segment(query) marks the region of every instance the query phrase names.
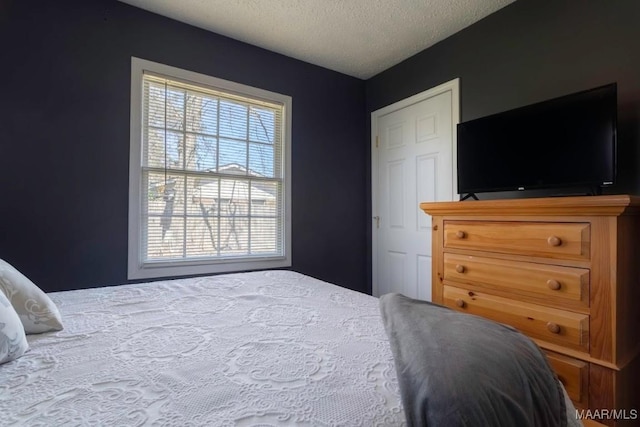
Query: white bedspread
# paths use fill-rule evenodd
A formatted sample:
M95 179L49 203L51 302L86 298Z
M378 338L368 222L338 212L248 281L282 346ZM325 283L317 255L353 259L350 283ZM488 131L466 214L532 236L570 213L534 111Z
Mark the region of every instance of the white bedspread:
M28 336L31 350L19 360L0 366L0 425L52 426L56 425L253 426L287 425L310 426L388 426L405 425L391 351L380 318L377 299L293 272L267 271L119 286L48 294L61 310L65 329L59 332Z

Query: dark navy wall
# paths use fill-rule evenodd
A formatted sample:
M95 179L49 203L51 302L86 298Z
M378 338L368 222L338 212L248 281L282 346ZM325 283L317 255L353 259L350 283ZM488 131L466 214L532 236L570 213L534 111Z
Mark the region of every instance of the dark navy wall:
M640 3L636 0L560 0L519 0L424 51L368 80L366 84L368 114L380 108L455 78L460 78L461 121L468 120L616 81L618 86L618 184L606 192L640 194ZM485 198L511 197L515 194L496 193L481 195ZM367 183L367 200L371 203L370 187ZM366 143L368 158L370 155L370 143ZM371 166L367 164L367 177ZM539 192L527 195L544 195Z
M289 95L293 97L292 164L292 269L353 289L367 292L366 267L366 145L365 82L233 40L111 0L61 1L0 0L0 257L13 264L47 291L126 283L130 88L130 57L134 56Z
M367 85L367 113L455 78L460 78L461 119L464 121L613 82L618 82L619 124L619 185L609 191L640 193L640 177L638 144L640 136L640 27L640 2L633 0L596 0L587 2L580 0L519 0L426 50L368 80Z
M640 2L633 0L560 0L519 0L457 34L365 82L182 24L113 0L65 1L0 0L0 257L8 260L48 291L124 283L126 279L127 242L130 56L136 56L293 96L293 269L364 292L370 290L370 159L369 112L459 76L461 80L461 112L463 121L617 80L619 93L619 183L611 192L640 193L640 57L638 53Z

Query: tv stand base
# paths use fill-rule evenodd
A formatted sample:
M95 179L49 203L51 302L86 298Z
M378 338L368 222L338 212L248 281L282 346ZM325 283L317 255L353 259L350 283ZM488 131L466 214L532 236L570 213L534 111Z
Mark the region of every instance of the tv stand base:
M471 198L471 199L475 200L479 200L475 193L467 193L467 194L463 196L461 194L460 199L460 201L463 201Z

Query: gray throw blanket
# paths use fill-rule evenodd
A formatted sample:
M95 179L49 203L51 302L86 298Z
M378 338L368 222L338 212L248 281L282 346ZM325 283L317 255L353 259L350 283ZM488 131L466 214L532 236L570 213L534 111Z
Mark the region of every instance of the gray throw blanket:
M542 352L532 340L512 328L477 316L457 312L448 308L423 301L414 300L400 294L387 294L380 297L380 309L393 354L404 408L409 426L471 426L486 427L567 426L567 418L564 391Z

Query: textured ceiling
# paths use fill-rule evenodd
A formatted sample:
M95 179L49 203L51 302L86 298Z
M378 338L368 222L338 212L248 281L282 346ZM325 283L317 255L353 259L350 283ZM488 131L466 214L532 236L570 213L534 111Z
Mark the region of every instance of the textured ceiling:
M510 0L119 0L131 5L279 53L356 77L366 79L394 65L455 33L514 1Z

